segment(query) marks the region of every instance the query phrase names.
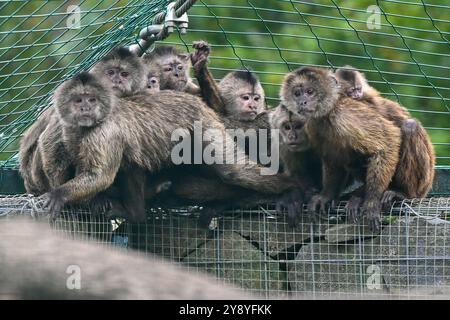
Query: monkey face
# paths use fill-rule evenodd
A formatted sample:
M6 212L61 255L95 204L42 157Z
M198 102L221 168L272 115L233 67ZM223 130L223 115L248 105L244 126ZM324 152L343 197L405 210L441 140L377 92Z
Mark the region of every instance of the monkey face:
M94 94L88 93L87 94L77 95L73 95L71 98L69 115L68 113L67 117L72 117L72 123L80 127L91 127L95 125L103 116L101 112L101 107L99 106L99 102L97 98Z
M308 81L304 82L304 83L297 86L293 87L291 92L292 98L297 110L295 111L301 114L308 114L314 111L316 107L318 100L318 93L315 87L313 87L313 84Z
M280 130L282 142L287 146L289 150L294 151L303 151L308 150L310 146L306 134L304 127L305 122L297 121L284 121L281 125Z
M142 60L130 52L125 48L120 47L115 49L106 56L95 65L90 72L112 84L115 95L120 97L130 95L142 90L146 87L147 81L147 70Z
M245 93L240 94L236 94L234 101L228 108L228 112L236 116L240 119L244 121L251 121L255 119L258 114L264 110L263 100L259 94Z
M128 95L132 93L132 84L131 73L123 68L119 67L115 67L109 66L111 67L105 68L105 75L112 85L112 88L116 91L118 96L123 96Z
M358 100L362 99L363 96L362 87L355 82L354 84L350 86L348 90L346 92L347 96L353 98L353 99Z
M162 61L161 70L160 87L166 89L178 91L183 91L187 84L189 76L188 74L189 70L189 56L180 54L170 59L165 59Z
M96 125L104 119L110 111L113 104L113 94L110 87L109 87L99 79L89 73L83 72L76 76L72 79L65 82L56 90L53 98L55 107L64 123L71 126L82 127L91 127Z
M159 92L160 90L160 84L159 77L154 76L150 75L148 77L147 87L150 91L151 92Z

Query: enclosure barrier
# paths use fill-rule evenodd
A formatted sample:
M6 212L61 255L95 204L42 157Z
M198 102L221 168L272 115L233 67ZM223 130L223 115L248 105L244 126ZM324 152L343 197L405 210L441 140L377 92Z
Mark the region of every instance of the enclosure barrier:
M364 72L370 83L384 95L402 104L422 122L430 135L437 154L438 173L431 195L440 197L402 201L384 215L381 235L372 235L365 225L345 224L344 203L312 227L305 215L296 229L288 228L283 215L277 215L271 205L250 209L232 209L228 215L214 220L209 231L197 227L198 208L152 209L145 224L133 225L121 220L112 220L87 208L68 208L52 227L63 236L76 237L100 243L109 248L126 248L161 255L194 271L214 273L220 281L234 283L246 290L261 293L266 297L363 298L372 297L395 298L433 298L448 297L450 285L449 199L450 193L450 148L449 65L450 5L438 0L401 0L381 1L364 0L356 2L280 0L276 1L226 0L199 0L190 8L194 1L176 1L176 17L189 10L189 33L159 34L143 45L140 32L164 21L170 0L81 1L73 6L62 1L19 1L0 2L0 193L15 194L0 197L0 220L22 215L45 220L44 212L34 198L23 195L23 183L18 177L18 146L21 135L50 103L52 92L59 84L82 70L86 70L118 44L145 48L156 39L191 52L192 41L203 39L211 43L212 51L209 67L217 80L233 69L251 68L261 79L270 106L277 105L281 80L286 73L302 66L338 67L349 64Z
M219 281L227 282L267 298L313 298L317 299L338 298L347 299L388 298L429 299L448 298L450 294L450 198L431 198L406 200L393 206L390 212L384 214L381 234L373 234L366 224L350 224L345 221L345 202L340 203L335 211L321 218L317 225L312 225L305 212L296 228L287 226L284 216L276 213L272 204L250 209L237 209L228 211L225 216L213 219L209 229L198 228L197 219L201 208L152 209L145 224L131 224L119 219L108 219L105 213L95 214L88 209L74 208L66 210L52 225L55 231L62 236L95 242L106 247L136 250L143 254L156 254L184 266L190 271L215 275ZM36 219L47 219L38 202L27 196L5 196L0 199L0 219L10 219L15 216L32 216Z

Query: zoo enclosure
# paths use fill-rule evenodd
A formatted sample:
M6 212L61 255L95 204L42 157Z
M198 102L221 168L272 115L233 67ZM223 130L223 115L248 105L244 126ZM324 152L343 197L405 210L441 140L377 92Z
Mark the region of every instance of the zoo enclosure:
M437 153L438 174L432 193L437 196L448 196L450 192L448 169L450 165L449 53L450 7L443 1L375 1L377 7L367 10L374 1L315 1L302 1L198 0L189 11L189 29L186 35L176 33L162 41L190 51L193 40L205 39L213 46L210 67L216 79L220 79L228 72L245 66L254 70L261 79L270 105L276 106L280 84L285 73L303 65L334 67L350 64L363 71L373 85L386 96L403 104L423 123L430 135ZM177 213L149 215L149 223L138 226L102 221L79 212L67 211L68 217L60 228L64 232L92 236L105 235L104 244L124 245L147 252L154 252L187 264L193 270L209 270L219 277L268 294L315 294L352 292L363 296L367 290L367 259L376 260L373 269L381 263L397 259L397 267L382 267L378 273L390 276L391 286L405 290L408 297L415 282L422 289L440 292L448 289L448 265L449 261L447 224L449 203L446 198L440 198L437 203L418 199L425 216L439 216L439 224L427 223L414 228L423 218L396 220L398 215L408 217L415 212L401 204L399 213L385 217L386 226L380 238L392 243L365 244L366 234L345 227L331 228L339 219L314 236L308 223L301 224L301 230L288 230L282 217L276 217L269 207L260 207L250 212L237 209L206 237L195 225L195 215L184 216ZM88 0L79 2L35 1L1 2L0 7L0 193L19 194L25 192L17 173L17 153L20 136L50 102L50 97L55 87L75 73L87 69L115 46L137 44L139 31L153 22L156 16L165 11L169 1L97 1ZM16 196L12 206L9 196L2 198L1 212L8 217L13 206L23 206L30 201ZM342 235L354 234L353 238L331 245L324 235L329 228ZM401 246L401 256L381 251ZM369 257L361 255L363 248L377 248ZM297 268L298 263L304 264L298 272L289 272L289 266ZM160 244L148 242L160 238ZM320 274L330 276L319 281ZM420 248L432 248L417 253ZM411 276L401 278L405 273Z

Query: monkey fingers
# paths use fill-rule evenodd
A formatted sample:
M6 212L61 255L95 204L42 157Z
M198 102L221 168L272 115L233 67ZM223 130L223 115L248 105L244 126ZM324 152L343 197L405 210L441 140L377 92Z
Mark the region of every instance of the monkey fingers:
M323 195L318 194L318 195L313 196L311 200L308 204L308 213L312 222L317 224L320 213L321 214L326 214L330 208L331 200L331 199Z
M381 225L381 202L377 200L366 200L361 209L361 212L363 216L367 218L369 225L370 228L373 233L377 233L380 231Z
M287 219L289 226L294 227L298 223L299 217L302 213L302 211L304 200L304 192L299 189L295 189L285 194L279 198L276 204L276 209L277 213L282 213L285 208L287 211Z
M406 197L403 193L394 191L392 190L389 190L385 191L382 197L381 202L383 211L387 213L390 213L392 206L396 200L401 200L399 201L406 199Z
M47 209L50 215L51 220L53 223L60 214L64 205L63 197L60 193L55 191L51 191L46 193L39 197L39 201L43 201L43 208Z
M345 207L346 212L347 212L349 218L353 223L357 223L359 216L361 212L360 210L360 206L362 202L362 198L357 196L351 196L351 197L348 201Z

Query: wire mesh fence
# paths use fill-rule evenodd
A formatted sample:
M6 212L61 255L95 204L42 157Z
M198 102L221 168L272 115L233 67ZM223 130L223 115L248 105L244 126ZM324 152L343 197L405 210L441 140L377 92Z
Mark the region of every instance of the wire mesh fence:
M214 218L207 230L196 225L200 208L152 209L145 224L130 224L123 220L109 219L104 214L94 215L84 208L68 208L53 224L53 229L63 237L79 238L111 247L124 248L145 254L155 254L185 266L189 271L215 275L219 281L236 285L244 290L270 298L313 298L317 299L338 298L384 298L430 299L449 298L450 292L450 197L406 200L393 206L390 212L384 212L382 232L374 235L364 222L355 225L347 223L344 208L345 202L341 202L336 209L321 218L318 224L312 226L305 212L295 229L287 225L284 215L276 212L273 205L266 205L251 209L237 209L228 211L224 216ZM41 218L44 213L29 196L6 196L1 198L0 205L3 218L19 215L31 215Z
M332 0L311 1L283 0L276 1L226 0L198 0L189 11L189 31L186 35L174 34L163 41L191 51L192 40L205 39L212 45L211 69L216 79L220 79L229 71L245 67L253 69L261 79L270 105L277 105L279 87L284 74L297 67L307 65L337 67L349 64L365 72L369 82L386 96L398 101L409 109L426 127L436 148L438 165L450 166L450 154L449 61L450 7L444 0L412 1L395 0L387 1L351 1L339 2ZM49 98L57 85L75 73L87 69L111 49L119 44L128 45L139 43L138 30L152 24L154 17L166 10L169 0L92 1L84 0L75 4L55 1L40 1L32 2L26 0L0 3L0 115L0 166L16 168L18 143L22 133L49 104Z

